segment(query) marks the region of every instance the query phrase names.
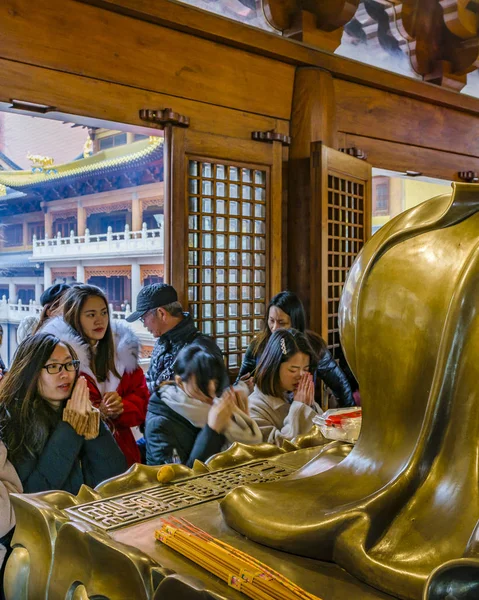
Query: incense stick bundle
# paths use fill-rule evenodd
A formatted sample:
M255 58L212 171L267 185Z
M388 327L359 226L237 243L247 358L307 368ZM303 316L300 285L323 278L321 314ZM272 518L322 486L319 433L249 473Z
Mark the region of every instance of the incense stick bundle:
M213 537L184 519L179 519L171 516L167 519L163 519L161 529L155 532L156 539L174 549L226 582L231 587L243 593L254 600L321 600L316 596L310 594L276 571L253 557Z

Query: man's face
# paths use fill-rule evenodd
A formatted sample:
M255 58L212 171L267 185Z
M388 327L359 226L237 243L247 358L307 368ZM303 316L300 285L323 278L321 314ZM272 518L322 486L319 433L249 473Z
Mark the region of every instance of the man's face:
M154 337L158 338L166 332L164 315L165 311L160 308L151 309L144 314L142 318L142 322L147 329Z

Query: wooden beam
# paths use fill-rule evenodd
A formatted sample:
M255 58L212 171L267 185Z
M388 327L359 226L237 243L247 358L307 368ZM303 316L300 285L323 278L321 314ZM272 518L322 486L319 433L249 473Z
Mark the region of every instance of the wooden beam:
M0 5L0 57L11 60L106 81L249 112L287 119L289 117L294 73L293 66L253 53L249 53L227 46L218 46L214 42L88 5L69 0L42 0L32 3L28 0L4 0ZM173 103L167 107L178 111Z
M103 124L97 120L105 119L103 125L113 127L112 122L119 124L146 128L146 124L138 117L141 108L162 108L171 106L181 113L189 115L192 127L198 132L213 133L239 139L250 140L252 131L259 130L278 129L286 133L290 130L287 121L248 113L181 98L172 95L156 93L125 85L96 80L82 76L0 59L0 108L7 111L11 98L26 99L43 104L51 104L54 99L58 110L50 113L46 117L99 126Z
M416 171L426 176L454 181L461 181L458 175L458 171L466 171L479 172L479 158L451 152L419 147L403 143L391 142L380 139L347 134L342 134L341 139L349 146L357 146L366 151L369 163L374 167L400 172L405 172L409 170Z
M190 6L170 0L76 0L145 21L158 24L230 46L300 66L313 66L330 71L336 78L358 83L404 96L424 100L432 104L454 108L461 111L479 115L479 99L367 65L307 46L276 34L260 30Z
M325 145L335 146L336 140L334 86L331 74L318 69L308 68L299 68L296 73L291 122L291 131L292 141L289 157L288 232L288 287L299 295L305 304L305 308L309 313L311 296L311 278L319 277L319 273L312 271L313 252L310 243L310 230L318 224L311 222L312 206L312 189L310 159L312 143L322 141Z
M403 97L372 88L343 81L335 80L334 87L337 104L337 121L342 132L365 136L380 137L385 140L475 156L479 156L479 120L471 115Z

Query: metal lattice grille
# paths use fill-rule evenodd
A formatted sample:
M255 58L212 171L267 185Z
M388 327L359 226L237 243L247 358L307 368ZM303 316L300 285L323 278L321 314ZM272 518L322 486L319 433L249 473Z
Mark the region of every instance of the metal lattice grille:
M338 320L338 311L340 298L347 275L355 259L365 242L364 214L365 198L365 188L364 183L356 180L328 174L328 345L334 356L336 349L340 346Z
M234 370L240 366L242 356L254 333L260 329L265 310L267 249L267 171L238 165L221 164L190 159L188 167L188 177L187 186L189 202L188 231L188 297L191 314L203 332L214 337L225 356L227 367Z

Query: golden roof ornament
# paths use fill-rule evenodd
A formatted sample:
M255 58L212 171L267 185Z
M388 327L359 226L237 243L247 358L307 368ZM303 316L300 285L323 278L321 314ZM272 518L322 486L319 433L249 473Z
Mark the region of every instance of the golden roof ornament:
M27 155L28 160L32 163L32 172L34 173L38 172L50 174L58 171L52 168L54 164L54 159L51 157L39 155L33 155L29 152Z
M87 158L93 154L93 142L91 138L92 137L88 137L85 142L84 146L83 147L83 158Z

